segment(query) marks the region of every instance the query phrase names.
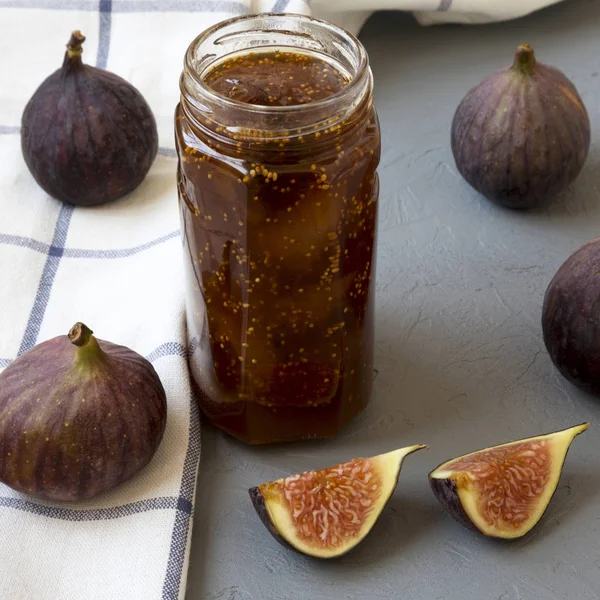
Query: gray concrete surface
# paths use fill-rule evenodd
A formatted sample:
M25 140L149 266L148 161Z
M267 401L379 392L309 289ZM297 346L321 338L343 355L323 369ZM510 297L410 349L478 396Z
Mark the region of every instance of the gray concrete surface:
M544 290L557 267L582 243L600 234L600 1L572 0L519 21L487 26L422 29L406 14L382 13L369 20L361 35L371 57L383 137L379 249L376 378L373 400L367 411L335 440L269 448L248 448L205 426L204 433L187 595L187 600L384 600L592 600L600 597L600 403L570 386L554 370L543 345L539 323ZM458 176L449 147L449 127L454 110L463 95L485 75L511 61L514 48L523 41L533 44L539 59L561 68L577 86L592 117L592 149L584 172L568 192L545 210L524 214L499 209L478 196ZM298 471L331 465L357 455L368 456L413 443L427 443L431 448L407 459L396 492L371 534L355 551L334 562L315 561L288 551L274 541L257 518L247 496L247 487ZM593 422L589 431L574 441L556 494L542 522L527 537L512 543L497 543L466 530L445 515L428 488L427 473L441 461L478 448L587 421Z

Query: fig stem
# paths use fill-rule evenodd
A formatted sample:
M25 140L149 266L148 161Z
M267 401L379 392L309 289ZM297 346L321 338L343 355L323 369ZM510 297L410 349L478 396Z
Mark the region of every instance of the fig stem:
M91 367L91 365L104 360L106 356L93 334L92 330L88 328L85 324L78 322L71 329L68 334L68 338L76 347L75 363L82 367Z
M75 346L82 347L88 344L93 333L94 332L81 322L77 322L71 329L68 334L69 339Z
M518 72L525 75L532 75L536 66L536 58L532 47L528 44L523 44L518 46L513 63L513 69Z
M72 32L72 33L68 43L67 44L67 56L69 59L80 58L83 51L82 45L86 38L81 33L78 29Z

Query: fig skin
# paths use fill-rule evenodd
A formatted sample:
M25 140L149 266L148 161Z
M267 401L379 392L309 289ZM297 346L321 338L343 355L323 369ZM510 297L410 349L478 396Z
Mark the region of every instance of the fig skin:
M556 491L569 448L575 437L588 429L589 423L583 424L558 431L482 449L444 462L429 474L429 480L432 491L447 513L463 526L489 537L509 540L520 538L530 531L541 519ZM479 480L476 476L485 474L483 492L478 487ZM492 523L488 522L489 515L484 511L494 505ZM505 516L509 519L510 528L506 527ZM523 458L530 463L518 465ZM459 464L466 459L469 466ZM531 458L537 452L537 462ZM494 468L480 469L492 464ZM517 450L516 460L512 451ZM490 452L494 460L490 464ZM540 477L544 485L539 486ZM520 459L518 452L522 452Z
M458 495L457 485L455 481L451 479L437 479L429 477L431 488L435 496L446 511L449 514L458 522L465 527L474 531L479 531L468 516L463 508Z
M490 200L509 208L524 209L539 206L562 191L577 178L586 160L590 144L590 123L587 111L576 89L569 79L558 69L536 61L533 50L529 45L525 44L518 47L513 64L489 76L468 92L456 110L451 127L451 145L457 169L470 185Z
M369 534L396 488L404 459L407 455L427 447L423 445L414 445L366 459L357 459L318 471L310 471L263 484L249 489L250 498L257 513L266 528L279 543L288 548L315 558L328 559L340 557L355 548ZM306 526L306 521L302 521L302 513L318 508L322 509L319 513L323 534L332 536L327 545L316 531L311 531L312 539L302 535L301 529ZM344 529L339 527L340 519L335 517L340 506L346 506L354 515L355 521ZM352 499L342 503L339 496L347 494L343 485L352 485L355 495L360 496L359 504L352 505ZM302 478L300 496L294 488ZM357 468L362 479L351 479ZM304 502L309 500L312 508L304 509ZM301 505L302 510L296 514L296 503ZM289 493L296 498L290 501L285 496ZM363 469L367 469L368 479ZM301 521L294 522L299 516ZM368 502L366 509L363 502Z
M600 237L587 243L572 254L557 271L546 290L542 311L542 326L544 343L552 361L560 373L575 386L600 398L600 276Z
M91 206L113 201L133 191L145 178L157 154L158 140L156 121L148 104L137 89L118 75L82 63L81 55L84 36L76 30L68 43L62 67L49 76L38 88L24 109L21 127L21 142L23 157L33 177L43 190L60 201L77 206Z
M0 374L0 481L18 491L39 499L55 501L74 501L92 498L109 490L128 480L149 463L162 440L167 418L166 395L157 373L147 360L128 348L95 338L85 325L78 322L66 336L59 336L39 344L19 357Z
M274 539L287 549L296 550L284 537L280 535L278 530L271 519L267 507L265 497L261 491L259 485L248 490L251 501L256 512L260 519Z

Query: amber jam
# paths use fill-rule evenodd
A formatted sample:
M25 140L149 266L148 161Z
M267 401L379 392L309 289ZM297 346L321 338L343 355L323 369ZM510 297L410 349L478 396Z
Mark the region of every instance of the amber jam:
M364 49L355 38L328 23L294 15L270 15L230 20L206 32L190 45L181 82L182 94L176 113L176 142L179 159L178 182L186 274L186 300L191 370L203 412L216 426L249 443L264 443L333 436L368 403L372 381L375 255L380 139L378 123L371 96L372 80Z
M348 77L321 57L294 52L268 49L260 53L252 52L229 58L209 71L204 77L204 82L215 91L231 99L250 104L270 106L286 106L303 104L319 101L339 92L348 82Z

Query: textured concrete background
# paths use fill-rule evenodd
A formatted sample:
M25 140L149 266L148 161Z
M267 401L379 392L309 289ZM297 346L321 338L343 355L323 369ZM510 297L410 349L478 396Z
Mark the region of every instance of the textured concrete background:
M600 599L600 403L571 387L555 372L543 345L539 323L543 294L555 270L580 244L600 234L600 1L572 0L520 21L490 26L422 29L407 15L384 13L372 18L361 35L371 57L383 135L378 282L376 381L369 409L334 441L269 448L248 448L205 426L202 451L187 600L310 600L314 599L491 600L587 600ZM583 174L567 193L545 210L527 213L507 212L483 200L459 178L449 149L449 128L453 113L463 95L484 76L510 62L517 43L532 43L540 59L563 70L578 87L592 119L592 150ZM333 562L314 561L285 549L274 541L255 515L246 488L293 472L328 466L355 456L368 456L413 443L429 443L430 449L407 458L396 492L371 534L355 551ZM443 512L427 486L427 473L444 460L475 449L587 421L593 426L574 441L556 494L542 522L526 537L510 544L490 541L461 527Z

